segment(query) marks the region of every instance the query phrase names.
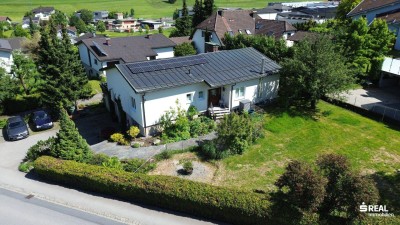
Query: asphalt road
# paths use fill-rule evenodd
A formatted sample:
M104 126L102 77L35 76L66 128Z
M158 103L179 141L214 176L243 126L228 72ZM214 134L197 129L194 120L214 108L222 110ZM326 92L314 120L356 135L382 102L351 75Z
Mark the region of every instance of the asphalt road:
M205 225L216 224L215 222L205 221L197 218L193 218L188 215L181 214L169 211L165 211L155 208L143 206L121 201L106 197L96 195L92 193L87 193L57 185L49 183L43 182L34 177L30 177L18 170L18 166L24 157L29 147L34 144L39 140L46 140L47 138L56 134L57 130L53 129L36 133L25 139L13 142L7 142L0 139L0 188L6 189L20 193L26 196L32 194L35 199L41 200L49 203L49 208L54 211L53 216L61 221L66 216L77 217L68 213L61 213L53 208L54 204L63 206L120 222L126 224L161 225ZM4 206L2 202L3 200L7 201L6 207L12 208L14 215L27 213L24 204L8 197L0 196L0 211L3 211ZM0 214L0 224L46 224L41 222L15 223L3 223L3 214ZM91 222L96 224L96 221L81 217L69 219L80 219L89 223ZM67 224L81 224L81 223L69 222ZM61 224L57 222L50 224ZM89 215L84 213L82 215Z
M70 208L55 204L35 198L33 195L26 196L19 193L0 188L0 216L2 224L30 224L53 225L55 224L60 225L69 225L73 224L86 225L93 225L97 224L108 225L113 225L124 224L119 222L94 215Z

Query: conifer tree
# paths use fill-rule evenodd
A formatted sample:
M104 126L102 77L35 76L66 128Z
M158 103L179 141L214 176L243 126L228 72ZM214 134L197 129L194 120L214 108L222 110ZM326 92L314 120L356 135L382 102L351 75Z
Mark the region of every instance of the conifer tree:
M194 13L192 19L192 27L194 28L199 24L205 19L203 12L203 9L202 4L203 4L202 0L195 0L194 6L193 7L193 11Z
M60 130L57 134L54 145L51 148L50 152L52 156L63 159L68 160L72 160L80 162L84 162L88 160L92 155L90 148L86 141L79 133L79 132L75 126L74 122L70 119L64 109L60 109L61 113L60 124Z
M209 17L213 12L215 7L214 2L214 0L204 0L203 4L204 4L203 10L203 14L205 18Z
M57 28L55 22L50 19L50 27L41 29L41 36L39 54L37 65L42 75L42 78L44 82L40 89L42 98L44 104L55 112L58 111L56 107L59 102L65 107L76 106L76 102L78 99L90 97L91 89L88 84L88 80L80 61L77 50L71 43L65 28L65 24L62 25L62 39L57 38Z

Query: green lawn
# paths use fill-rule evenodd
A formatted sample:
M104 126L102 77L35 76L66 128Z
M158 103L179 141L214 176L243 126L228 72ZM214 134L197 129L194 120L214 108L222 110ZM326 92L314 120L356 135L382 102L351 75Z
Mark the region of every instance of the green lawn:
M130 8L134 8L135 12L135 17L142 18L150 18L157 19L161 17L172 17L174 10L182 7L182 0L178 0L174 4L170 4L167 0L138 0L134 1L124 0L116 0L112 1L108 0L54 0L50 1L46 0L2 0L0 3L0 15L9 17L16 22L21 22L24 13L36 7L43 6L52 6L67 13L71 13L80 9L85 8L92 10L126 11L130 11ZM260 8L266 6L268 2L277 2L272 0L252 0L254 1L246 0L216 0L215 3L218 7L230 7L253 8ZM195 0L188 0L188 6L193 6ZM299 0L287 0L284 2L297 1Z
M242 155L229 157L223 160L216 178L216 184L231 186L246 189L260 189L269 191L274 189L274 182L283 172L285 167L289 161L294 159L312 162L320 155L326 153L337 153L347 155L354 169L364 174L372 174L376 172L381 172L387 175L394 174L396 169L400 169L400 134L398 130L392 129L383 124L374 121L351 112L321 101L318 106L319 112L315 119L302 116L291 116L287 113L283 113L275 109L266 114L265 138L260 140L246 152Z
M100 81L98 80L89 80L89 83L92 88L92 94L94 95L99 93L103 93L102 92L100 85Z

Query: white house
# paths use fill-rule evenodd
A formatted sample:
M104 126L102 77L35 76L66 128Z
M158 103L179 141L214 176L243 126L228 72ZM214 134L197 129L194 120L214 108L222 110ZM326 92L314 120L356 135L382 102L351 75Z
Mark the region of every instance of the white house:
M278 12L278 11L272 8L271 8L265 7L267 8L259 9L255 10L257 15L262 19L271 20L276 20L276 19Z
M266 99L272 99L277 96L280 66L253 48L243 48L234 50L213 52L190 56L133 63L119 64L112 68L107 68L107 83L108 97L106 97L106 104L110 110L115 113L120 121L129 125L135 125L139 127L143 135L149 135L155 131L161 116L172 107L176 107L177 100L182 108L186 109L193 104L199 111L204 112L215 106L232 110L239 107L241 101L249 101L257 103Z
M153 34L155 35L134 36L114 38L94 37L87 39L83 39L77 42L78 47L81 60L89 76L96 76L105 75L105 68L122 63L127 63L165 58L170 58L174 56L174 48L176 44L162 34Z
M54 7L39 7L32 10L33 16L33 17L37 17L41 19L39 20L49 20L51 15L55 13L55 11Z
M20 50L21 48L21 42L27 38L18 37L16 38L4 39L0 39L0 67L4 68L7 73L11 73L11 67L13 64L13 59L12 52L15 50Z

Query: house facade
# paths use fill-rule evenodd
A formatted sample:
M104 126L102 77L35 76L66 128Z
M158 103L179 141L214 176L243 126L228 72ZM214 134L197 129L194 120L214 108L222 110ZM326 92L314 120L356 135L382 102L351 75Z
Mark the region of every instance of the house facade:
M7 73L11 73L11 68L13 64L13 59L12 52L15 50L21 50L21 45L22 41L26 40L26 38L18 37L16 38L4 39L0 39L0 67L4 69Z
M150 60L165 58L170 58L174 56L174 48L176 44L162 34L153 34L155 35L133 36L116 38L94 37L81 40L77 43L81 60L85 68L88 75L97 77L98 76L105 75L105 68L122 63L127 63Z
M400 20L400 0L378 0L380 1L372 0L364 0L358 4L354 9L346 15L354 20L364 17L367 19L367 23L369 24L373 22L373 20L377 18L385 20L388 24L389 29L395 33L396 37L396 42L394 47L396 50L400 50L400 25L398 21Z
M274 99L277 95L279 79L278 71L280 66L253 48L244 48L182 57L116 65L116 67L107 69L107 88L110 96L106 100L107 107L116 114L120 121L129 125L135 125L139 127L142 135L149 135L156 132L160 118L166 111L179 105L186 111L193 104L201 113L213 108L221 108L232 110L239 107L241 101L246 100L257 103L266 99Z
M33 16L33 17L37 17L41 20L49 20L51 15L55 13L55 11L54 7L39 7L32 10Z

